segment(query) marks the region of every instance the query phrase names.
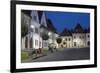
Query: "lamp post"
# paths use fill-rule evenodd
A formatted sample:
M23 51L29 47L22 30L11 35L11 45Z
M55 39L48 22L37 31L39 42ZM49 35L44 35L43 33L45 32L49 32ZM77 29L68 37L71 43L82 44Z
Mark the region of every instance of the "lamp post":
M31 25L30 27L32 30L32 43L33 41L33 39L34 27L35 29L34 25ZM33 43L32 44L32 49L33 47Z

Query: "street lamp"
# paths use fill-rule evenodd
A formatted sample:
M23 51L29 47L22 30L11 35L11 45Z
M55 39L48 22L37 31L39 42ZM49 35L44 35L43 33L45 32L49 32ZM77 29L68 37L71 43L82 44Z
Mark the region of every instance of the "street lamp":
M32 30L32 43L33 41L33 39L34 27L35 29L34 25L31 25L30 27ZM32 44L32 49L33 47L33 43Z
M51 33L51 32L49 32L48 34L50 37Z
M34 29L35 28L34 25L31 25L30 28Z

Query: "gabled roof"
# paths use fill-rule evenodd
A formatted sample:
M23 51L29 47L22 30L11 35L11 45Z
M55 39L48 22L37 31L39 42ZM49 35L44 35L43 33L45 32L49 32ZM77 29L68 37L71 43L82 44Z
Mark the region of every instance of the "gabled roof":
M50 19L46 19L47 23L47 26L48 30L49 30L56 33L56 29Z
M72 36L72 35L71 31L65 28L61 33L60 36Z
M21 12L22 12L30 17L31 17L31 10L21 10Z
M74 32L72 33L84 33L84 31L81 25L78 23L74 29Z

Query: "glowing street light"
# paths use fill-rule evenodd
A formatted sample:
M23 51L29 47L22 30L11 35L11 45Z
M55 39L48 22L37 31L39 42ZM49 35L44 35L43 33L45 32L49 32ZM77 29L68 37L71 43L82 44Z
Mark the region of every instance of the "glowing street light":
M51 33L51 32L49 32L48 34L50 37Z
M29 26L33 29L35 28L34 25Z
M32 30L32 42L33 40L33 32L35 31L33 31L35 27L33 26L35 25L31 25L30 27ZM32 46L33 48L33 43Z

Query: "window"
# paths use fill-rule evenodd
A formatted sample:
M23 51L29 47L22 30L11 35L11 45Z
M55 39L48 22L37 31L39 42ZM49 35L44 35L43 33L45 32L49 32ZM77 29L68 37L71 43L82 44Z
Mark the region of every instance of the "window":
M35 40L35 45L38 46L38 40Z
M78 37L81 39L81 36Z
M67 42L63 42L64 46L66 43Z
M74 42L74 46L76 46L76 42Z
M88 34L88 39L90 37Z
M67 42L67 37L66 40Z
M89 42L88 40L87 45L90 46L90 41Z
M82 38L84 39L84 35Z
M76 38L76 36L73 37Z
M32 37L30 40L30 48L32 48L33 42Z
M41 42L40 40L39 45L41 48Z
M70 37L69 40L70 42Z
M26 37L25 42L25 48L28 48L28 37Z

